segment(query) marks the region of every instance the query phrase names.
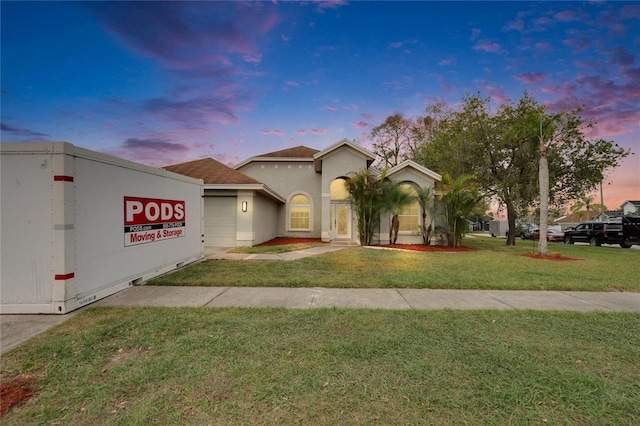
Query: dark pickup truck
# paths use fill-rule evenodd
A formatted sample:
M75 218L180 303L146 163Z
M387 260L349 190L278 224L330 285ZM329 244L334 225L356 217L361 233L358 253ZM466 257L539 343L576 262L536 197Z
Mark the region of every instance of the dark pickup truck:
M586 242L593 246L599 246L603 244L618 244L623 248L629 248L633 245L640 245L640 216L623 216L621 222L604 223L606 222L588 222L581 224L574 228L565 230L564 235L564 241L567 245L576 242Z

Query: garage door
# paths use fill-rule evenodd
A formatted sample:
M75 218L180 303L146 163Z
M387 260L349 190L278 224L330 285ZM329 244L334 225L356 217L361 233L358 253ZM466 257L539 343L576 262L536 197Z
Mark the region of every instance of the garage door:
M236 246L236 214L237 199L234 197L204 197L204 222L205 246L228 246L232 247Z

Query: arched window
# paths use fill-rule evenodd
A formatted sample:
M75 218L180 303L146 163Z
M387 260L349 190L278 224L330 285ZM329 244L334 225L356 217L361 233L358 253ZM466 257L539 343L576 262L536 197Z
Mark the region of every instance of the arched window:
M307 231L311 230L311 205L309 197L303 194L296 194L289 200L289 229L294 230Z
M330 185L330 200L345 200L349 198L349 193L346 186L346 182L344 178L339 178L332 181Z
M419 231L420 221L419 217L420 213L420 209L417 197L417 192L413 184L407 183L402 183L400 186L402 190L408 193L414 198L411 203L404 207L398 218L400 223L399 228L399 232L412 232L414 233Z

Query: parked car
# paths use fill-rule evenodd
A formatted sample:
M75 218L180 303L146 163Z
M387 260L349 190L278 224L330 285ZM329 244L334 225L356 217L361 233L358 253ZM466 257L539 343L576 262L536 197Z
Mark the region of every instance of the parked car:
M586 242L593 246L599 246L603 244L618 244L623 248L629 248L633 245L640 245L640 217L627 215L621 218L621 222L611 222L607 223L601 222L587 222L579 225L573 229L565 231L565 243L572 244L575 242Z
M531 232L535 229L534 225L530 224L521 224L517 226L517 233L522 240L531 239Z
M548 229L547 232L547 241L554 242L563 242L564 240L564 233L560 231L552 229ZM531 239L535 240L539 240L540 236L540 229L536 229L531 232Z

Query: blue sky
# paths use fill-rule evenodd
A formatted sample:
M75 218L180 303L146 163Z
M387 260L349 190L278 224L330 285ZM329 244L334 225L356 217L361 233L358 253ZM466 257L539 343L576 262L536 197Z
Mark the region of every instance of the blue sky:
M322 149L343 138L357 139L366 146L370 130L396 111L408 117L425 114L425 107L438 101L454 105L467 93L491 96L495 108L509 99L517 100L525 90L554 111L584 104L586 116L598 122L588 136L609 138L637 153L625 160L622 168L609 175L605 189L605 204L613 209L626 199L640 199L640 20L640 2L251 2L1 2L1 100L2 141L63 140L87 148L158 167L210 156L231 165L254 155L300 145Z

